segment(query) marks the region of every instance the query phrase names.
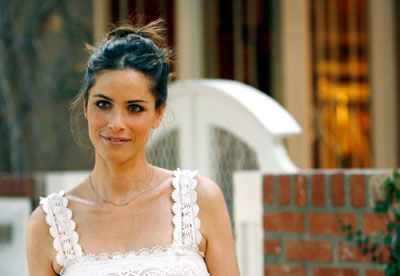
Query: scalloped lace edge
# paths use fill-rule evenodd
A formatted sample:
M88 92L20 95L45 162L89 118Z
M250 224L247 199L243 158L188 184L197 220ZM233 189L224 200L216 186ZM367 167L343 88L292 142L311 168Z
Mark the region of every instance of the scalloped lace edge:
M138 250L134 250L123 253L119 252L109 253L91 254L83 255L82 259L85 261L91 261L96 260L94 261L105 260L115 260L124 259L132 257L138 257L147 256L152 254L171 253L176 252L177 254L181 254L185 251L189 251L193 253L198 254L204 258L205 254L202 252L193 248L184 247L180 247L174 244L172 244L165 246L155 246L151 248L142 248Z
M46 223L50 226L49 232L53 239L52 245L56 252L56 260L62 267L64 264L64 254L61 247L62 247L60 243L60 238L58 234L55 221L54 216L51 215L51 211L50 206L49 197L53 195L53 193L46 198L41 198L40 201L41 206L42 204L42 209L44 210L46 214L45 219Z
M195 189L198 183L195 178L198 174L198 170L191 171L189 170L182 170L179 168L173 171L174 176L173 183L174 190L171 196L174 201L172 208L174 215L173 219L174 227L173 238L174 236L174 243L181 245L182 241L182 225L183 217L178 217L182 215L182 211L177 211L175 209L182 210L181 201L178 202L179 195L182 193L180 184L181 180L180 177L183 176L187 177L190 181L191 186L190 188L191 194L190 192L191 197L190 199L193 217L192 225L193 229L193 235L192 246L200 253L204 256L206 255L198 249L198 245L200 244L202 237L200 230L201 221L198 217L199 209L197 202L197 192ZM182 245L186 247L188 246Z
M45 219L50 228L49 231L53 239L53 246L56 251L56 260L61 266L65 267L69 262L66 257L64 251L61 241L62 237L58 232L54 211L52 211L50 206L51 204L50 200L54 200L57 196L60 201L61 205L65 208L65 212L67 213L66 221L65 223L69 225L71 232L69 237L72 247L74 254L74 259L81 257L83 254L82 249L79 243L79 234L75 231L76 227L76 223L72 219L72 211L68 207L68 199L64 195L64 191L62 190L58 193L53 193L49 195L45 198L41 197L40 199L40 203L42 207L46 214Z

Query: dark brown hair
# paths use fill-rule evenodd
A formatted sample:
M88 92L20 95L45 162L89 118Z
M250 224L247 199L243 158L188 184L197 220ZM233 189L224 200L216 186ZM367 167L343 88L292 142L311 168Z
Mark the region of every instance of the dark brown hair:
M165 103L167 98L167 88L170 72L170 54L165 37L165 31L164 22L162 18L145 25L140 23L135 26L131 24L125 24L115 28L108 33L106 41L102 45L97 48L88 46L92 53L88 61L84 79L80 92L75 98L71 105L71 129L78 143L83 142L79 134L82 127L83 105L87 104L89 91L94 84L99 73L110 70L123 70L132 69L142 73L150 80L151 85L150 89L155 99L155 109L162 107Z

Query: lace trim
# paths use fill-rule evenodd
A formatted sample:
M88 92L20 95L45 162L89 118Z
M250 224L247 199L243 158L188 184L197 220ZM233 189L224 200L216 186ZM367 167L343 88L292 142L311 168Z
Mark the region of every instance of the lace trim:
M102 261L115 260L126 259L132 257L139 257L148 256L156 254L170 253L174 253L177 255L185 255L188 251L196 254L200 254L204 258L205 256L203 252L199 251L192 251L188 248L180 248L173 244L166 246L155 246L151 248L142 248L138 250L135 250L124 253L117 252L113 253L109 253L91 254L83 255L82 260L85 261Z
M174 201L172 208L174 215L173 220L174 226L173 238L175 244L180 246L182 245L189 248L194 247L197 251L202 237L200 231L200 221L198 217L199 209L197 202L197 193L195 190L198 181L194 178L197 174L197 170L193 171L183 170L178 169L173 172L175 177L173 180L174 191L172 193L172 198Z
M50 228L50 233L53 238L53 246L56 251L56 260L61 266L65 267L65 265L82 257L82 249L78 242L79 242L79 235L75 230L76 224L72 219L72 212L68 207L68 201L64 196L64 191L60 191L57 195L56 193L51 194L46 198L41 198L40 203L43 209L46 213L46 221Z
M90 275L119 276L180 276L210 276L204 258L200 257L193 249L184 248L181 256L175 252L166 252L159 254L150 255L142 258L136 258L136 256L127 259L123 258L115 258L110 260L108 255L104 261L102 260L84 261L71 264L61 275L70 276L86 276Z

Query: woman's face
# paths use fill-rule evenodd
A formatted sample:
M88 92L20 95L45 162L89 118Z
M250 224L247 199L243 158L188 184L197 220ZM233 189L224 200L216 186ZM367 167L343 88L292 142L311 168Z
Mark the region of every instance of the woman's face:
M96 152L104 159L115 162L121 163L141 154L145 154L145 147L152 128L158 127L165 108L155 109L155 99L150 89L150 80L139 71L131 70L113 70L100 73L97 77L94 85L89 91L88 103L85 109L85 115L88 121L89 133L91 141L95 148Z

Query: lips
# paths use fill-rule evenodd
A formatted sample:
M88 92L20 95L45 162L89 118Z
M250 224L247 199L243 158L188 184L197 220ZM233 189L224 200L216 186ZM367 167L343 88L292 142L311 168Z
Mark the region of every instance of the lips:
M122 137L108 136L100 136L108 143L114 145L121 145L126 143L132 140L127 138Z

